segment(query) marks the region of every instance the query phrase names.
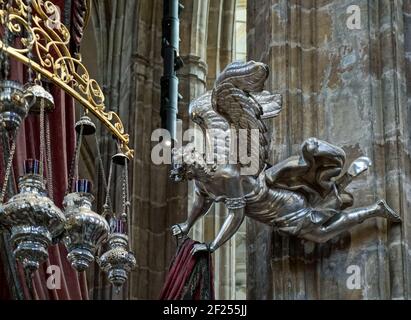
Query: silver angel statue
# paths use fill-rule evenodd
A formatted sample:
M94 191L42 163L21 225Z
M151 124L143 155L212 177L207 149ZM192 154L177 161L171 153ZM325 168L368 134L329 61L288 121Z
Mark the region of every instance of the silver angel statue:
M197 220L207 214L213 202L223 202L229 212L219 233L210 244L199 244L194 247L192 254L201 251L215 251L233 236L238 230L246 216L271 226L282 233L320 243L325 242L356 225L370 218L381 217L396 222L401 222L400 216L382 200L367 207L349 209L354 204L353 197L346 189L353 179L367 170L371 164L368 158L362 156L345 169L346 154L341 148L311 137L301 145L300 154L273 166L268 163L268 153L269 142L265 136L267 131L264 120L276 117L281 111L281 97L262 90L270 72L265 64L252 61L247 63L232 63L225 69L217 80L214 90L205 94L191 103L190 112L193 121L200 126L207 141L212 140L209 132L219 132L223 135L234 130L247 130L248 153L257 155L259 162L256 174L243 174L244 165L239 162L228 161L224 164L209 163L204 152L199 152L190 144L174 152L174 159L183 159L182 164L172 172L176 180L189 179L195 181L195 198L192 210L185 222L172 227L173 234L177 236L187 235ZM228 133L224 142L212 147L211 153L220 157L224 155L231 157L233 150L239 147ZM251 130L258 130L258 139L252 143Z

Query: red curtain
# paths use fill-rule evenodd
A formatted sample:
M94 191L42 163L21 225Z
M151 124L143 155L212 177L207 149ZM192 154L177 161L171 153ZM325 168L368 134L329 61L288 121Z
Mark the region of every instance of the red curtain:
M197 253L194 257L191 253L192 248L197 242L187 238L182 243L179 247L168 274L163 288L160 295L160 300L210 300L214 299L213 277L211 263L211 254L207 253Z
M28 290L31 285L27 283L21 265L17 268L21 284L26 299L45 300L77 300L88 299L87 281L85 273L79 274L72 268L66 258L67 252L62 244L49 248L49 260L42 265L39 271L34 274L32 281L32 290ZM75 111L73 99L58 88L51 86L51 91L54 97L56 108L53 113L49 114L52 157L51 156L54 200L57 206L62 207L63 198L67 189L68 171L75 147ZM17 143L17 149L13 164L16 188L18 178L22 173L23 160L32 158L39 159L39 121L38 116L30 115L19 132ZM49 290L47 286L47 280L51 275L46 273L49 265L59 266L61 271L61 289ZM22 64L12 61L12 78L24 84L24 72ZM7 286L6 278L0 271L0 287ZM3 289L0 292L0 298L6 298L10 296L9 290ZM60 0L54 2L64 9L64 1ZM1 177L4 173L4 168L0 167ZM8 269L1 265L0 266L3 271Z
M7 281L8 281L5 273L5 269L3 268L5 265L6 264L2 261L2 257L0 254L0 300L11 300L12 298L11 291Z

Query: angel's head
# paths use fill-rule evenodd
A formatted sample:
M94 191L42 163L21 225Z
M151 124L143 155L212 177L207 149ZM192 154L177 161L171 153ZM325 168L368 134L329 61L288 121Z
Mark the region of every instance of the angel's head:
M177 164L172 172L172 179L177 181L186 180L198 180L202 181L212 177L216 169L216 165L208 165L205 159L205 155L197 152L194 146L190 144L178 149L173 152L173 163Z

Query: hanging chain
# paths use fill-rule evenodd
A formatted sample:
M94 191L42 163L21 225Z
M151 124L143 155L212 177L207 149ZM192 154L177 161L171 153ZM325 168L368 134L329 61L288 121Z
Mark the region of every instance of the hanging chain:
M48 192L49 196L53 201L54 199L54 190L53 183L52 162L52 151L51 147L50 126L50 122L49 115L47 115L46 120L46 154L47 174L47 178Z
M40 160L39 158L40 164L40 175L44 177L44 163L45 155L44 157L45 149L45 108L44 99L41 100L40 115Z
M128 162L126 158L125 165L125 175L126 193L126 206L129 210L129 208L131 205L130 201L129 184L129 179Z
M12 42L11 35L9 28L10 17L9 10L12 8L13 0L8 0L8 2L6 5L6 15L5 22L4 41L4 45L6 49L11 43ZM5 54L4 65L4 76L6 80L9 78L10 68L10 63L9 58L7 54Z
M79 139L78 149L76 150L75 159L74 175L73 179L78 179L79 177L79 165L81 148L82 144L83 136L83 130L84 128L82 124L78 140Z
M126 186L126 179L127 181L126 172L126 164L123 169L122 178L123 178L122 185L122 202L123 212L121 218L123 222L126 222L127 220L127 208L126 201L127 203ZM125 163L127 162L126 160Z
M16 133L12 138L12 145L9 154L9 158L7 162L7 165L5 173L4 181L1 192L0 197L0 203L1 205L4 201L6 193L9 180L11 173L13 162L14 154L15 156L17 135Z
M5 56L5 54L3 50L0 50L0 70L4 70ZM1 2L1 10L4 12L6 12L7 8L7 6L6 2ZM8 28L7 27L7 24L5 20L5 22L4 29ZM3 34L3 37L2 42L5 43L5 37ZM0 72L0 76L4 76L1 74ZM8 17L8 13L6 18L7 19ZM5 30L4 30L4 32L7 31Z
M109 174L107 182L107 189L105 203L103 207L104 207L104 211L103 216L106 216L109 212L110 214L110 209L112 209L110 205L110 194L111 184L113 169L113 161L111 161L110 164Z
M127 221L125 229L126 236L127 235L131 234L130 226L131 218L131 203L129 187L129 177L128 162L126 159L126 190L127 200L126 204L127 208Z
M112 208L110 198L109 196L107 197L109 194L109 187L108 182L106 178L106 174L102 157L100 147L100 141L99 141L96 133L94 134L97 152L97 155L99 163L99 167L98 171L100 171L96 174L101 173L101 174L104 186L104 190L106 194L105 201L105 205L108 207L104 207L105 210L108 209Z
M80 131L80 132L77 137L77 140L75 149L73 157L71 162L68 180L68 186L66 194L71 193L73 190L74 180L76 176L77 174L78 176L78 168L76 168L76 165L78 165L80 149L81 149L82 140L83 132L83 126L81 126Z
M73 183L74 177L75 158L75 155L77 151L79 143L77 136L76 139L76 145L74 153L71 161L68 178L68 184L67 188L66 195L70 193L72 190Z
M32 50L33 46L32 41L32 34L31 30L32 24L32 10L31 1L33 0L26 0L27 10L27 22L28 26L27 31L28 35L27 36L29 45L27 49L28 49L28 55L27 53L28 61L28 83L32 84L33 80L33 71L31 63L32 63L33 58L33 54Z
M123 221L127 223L129 220L129 211L131 204L129 200L129 183L128 178L129 180L128 167L128 160L126 159L125 161L123 177L123 214L124 216L122 217Z

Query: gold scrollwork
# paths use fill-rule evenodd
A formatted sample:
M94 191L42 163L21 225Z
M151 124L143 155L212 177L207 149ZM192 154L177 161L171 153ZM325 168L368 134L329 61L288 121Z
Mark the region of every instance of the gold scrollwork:
M70 32L60 19L60 11L51 1L37 0L31 0L33 21L30 26L27 21L28 13L28 8L23 0L13 0L11 6L5 3L11 3L6 0L0 0L0 21L17 40L8 45L0 40L0 49L21 62L28 65L68 93L106 126L119 141L123 150L129 158L133 158L135 152L129 148L129 135L125 132L123 124L120 118L116 113L107 111L104 102L104 94L97 82L91 78L87 69L83 64L80 56L72 56L69 49L70 37ZM34 57L31 61L27 54L31 51Z

